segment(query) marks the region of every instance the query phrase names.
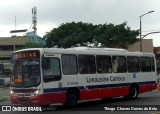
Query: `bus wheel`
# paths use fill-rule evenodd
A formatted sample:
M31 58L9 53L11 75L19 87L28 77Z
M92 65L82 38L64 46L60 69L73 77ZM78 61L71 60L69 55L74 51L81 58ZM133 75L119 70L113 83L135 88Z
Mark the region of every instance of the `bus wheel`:
M66 104L64 104L70 107L73 106L76 106L78 102L78 96L76 92L74 91L68 91L66 100Z
M129 99L130 98L131 99L137 99L138 95L138 88L135 86L131 86L130 91Z

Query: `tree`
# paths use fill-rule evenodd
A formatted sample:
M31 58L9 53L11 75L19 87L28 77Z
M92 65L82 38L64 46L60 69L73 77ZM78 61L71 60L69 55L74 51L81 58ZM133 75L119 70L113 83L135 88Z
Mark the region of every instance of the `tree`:
M73 22L71 23L62 24L60 27L56 28L55 28L51 31L47 33L44 37L47 43L47 47L63 47L65 48L75 46L86 46L87 44L85 43L90 42L91 42L93 37L93 31L92 33L93 25L91 24L79 22L77 23Z
M136 30L131 31L130 29L131 28L125 25L127 25L125 21L124 23L118 25L108 24L109 25L105 24L101 25L99 28L100 33L96 34L94 37L95 41L99 42L100 44L101 42L101 47L105 47L120 48L128 48L129 45L133 44L139 40L136 38L139 34L139 30L134 31Z
M136 37L139 35L139 31L137 30L130 31L130 27L126 26L128 24L125 22L123 23L118 25L110 24L104 24L94 25L90 23L86 23L78 22L79 23L71 22L73 23L68 23L60 25L58 28L54 28L44 36L45 41L46 39L47 47L61 47L66 48L80 46L85 46L104 47L110 47L127 48L128 46L129 45L134 43L139 40Z

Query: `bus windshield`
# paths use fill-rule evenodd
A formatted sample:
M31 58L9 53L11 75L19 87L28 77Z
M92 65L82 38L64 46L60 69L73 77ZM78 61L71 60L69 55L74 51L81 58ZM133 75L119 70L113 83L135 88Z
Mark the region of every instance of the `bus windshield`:
M38 85L40 82L40 60L38 55L34 55L32 54L37 54L37 51L33 52L22 52L17 54L17 53L12 55L11 66L11 86L18 87L31 87L38 86ZM27 53L28 57L27 56L23 57L25 53L26 55Z

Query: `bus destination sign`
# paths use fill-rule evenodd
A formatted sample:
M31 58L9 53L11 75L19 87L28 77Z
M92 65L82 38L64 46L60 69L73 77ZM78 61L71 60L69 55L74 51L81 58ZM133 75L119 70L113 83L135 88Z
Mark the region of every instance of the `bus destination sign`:
M38 58L39 56L39 51L22 51L24 52L20 52L13 54L13 58L16 59L23 59L34 58Z

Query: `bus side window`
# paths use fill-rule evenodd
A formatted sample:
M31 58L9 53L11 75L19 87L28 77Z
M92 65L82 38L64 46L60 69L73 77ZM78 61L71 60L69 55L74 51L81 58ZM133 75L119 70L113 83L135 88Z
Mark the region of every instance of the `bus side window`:
M70 54L66 55L68 54L63 54L61 58L62 64L62 70L64 75L78 74L76 73L78 73L77 64L77 59L76 55L68 55Z
M126 72L126 60L125 56L113 56L112 59L113 72L116 73L122 73Z
M134 56L128 56L127 59L127 64L128 72L139 72L140 71L139 62L139 58Z
M51 62L49 58L44 58L42 61L42 68L47 69L49 69L51 66Z
M148 57L140 57L140 61L141 69L142 72L151 72L151 59Z
M44 57L42 60L42 68L45 69L46 67L46 59Z
M111 57L110 56L106 56L98 55L96 57L97 71L99 73L111 73L112 69L111 61Z
M96 72L95 57L94 55L78 55L78 63L79 73L82 74L95 74Z
M152 70L154 73L155 69L155 63L154 65L155 61L153 57L151 58L152 66Z

